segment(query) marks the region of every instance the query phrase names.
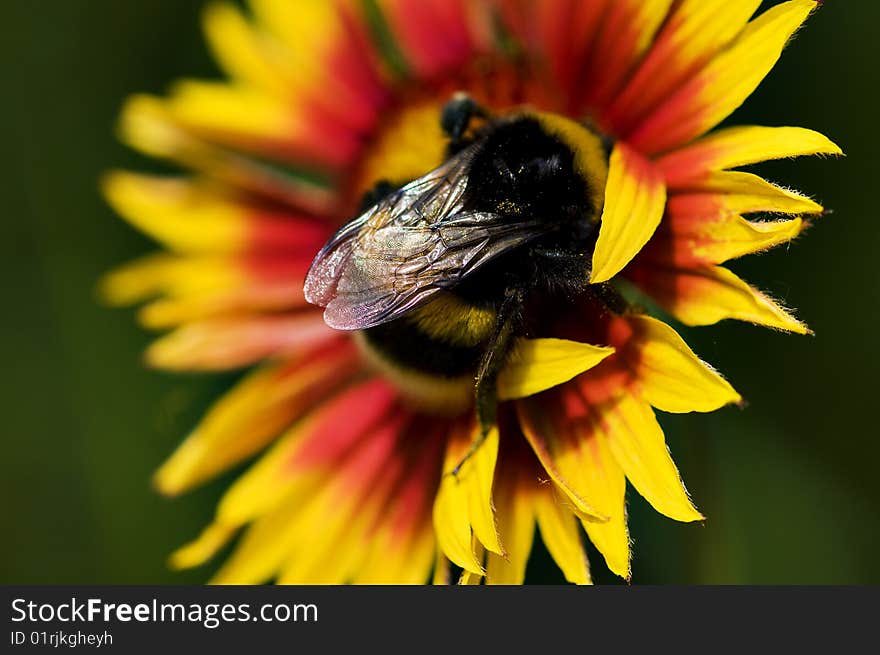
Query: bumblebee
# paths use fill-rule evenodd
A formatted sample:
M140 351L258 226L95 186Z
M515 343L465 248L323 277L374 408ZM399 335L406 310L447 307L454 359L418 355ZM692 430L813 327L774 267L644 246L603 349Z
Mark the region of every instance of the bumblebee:
M324 319L331 328L355 331L364 352L411 398L425 408L450 412L474 404L484 435L496 420L496 380L517 337L533 334L536 306L551 306L553 298L570 298L586 291L604 197L610 144L587 126L562 116L527 110L493 118L466 96L455 96L443 109L441 123L449 137L448 158L441 166L397 189L393 182L382 182L368 195L364 212L341 228L317 255L304 282L307 301L325 308Z

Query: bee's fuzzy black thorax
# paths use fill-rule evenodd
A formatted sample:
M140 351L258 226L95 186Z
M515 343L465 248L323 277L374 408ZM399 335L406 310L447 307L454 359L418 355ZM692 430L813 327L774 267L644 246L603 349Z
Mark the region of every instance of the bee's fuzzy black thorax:
M473 157L465 195L465 205L476 210L496 212L519 219L524 215L577 230L593 221L593 195L605 191L590 189L587 182L576 170L575 155L570 146L544 128L536 118L522 117L490 127L481 146Z

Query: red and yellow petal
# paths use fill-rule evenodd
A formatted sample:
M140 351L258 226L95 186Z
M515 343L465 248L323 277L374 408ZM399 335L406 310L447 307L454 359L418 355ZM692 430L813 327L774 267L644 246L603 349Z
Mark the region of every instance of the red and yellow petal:
M699 136L714 127L745 101L776 63L786 43L818 4L815 0L791 0L771 8L749 24L727 49L716 56L674 93L658 106L625 137L634 147L647 154L656 154L668 151Z
M508 360L497 381L498 400L507 400L520 398L535 394L561 384L594 367L614 352L613 348L594 346L564 339L518 339Z
M649 240L660 223L666 202L666 189L662 177L652 164L630 147L622 143L616 143L611 156L604 205L598 239L592 257L591 283L606 282L623 269Z
M790 312L768 296L750 286L726 268L715 266L680 268L641 262L627 271L627 276L664 308L686 325L709 325L725 319L736 319L776 329L802 334L810 333L809 328L792 316Z
M431 508L440 472L437 465L443 443L443 438L436 426L420 426L416 427L419 441L414 443L412 450L416 451L409 457L404 465L404 473L389 498L379 518L371 528L369 552L353 580L355 584L386 583L391 580L403 584L421 584L427 580L437 551L431 519Z
M283 364L267 365L250 374L217 402L156 474L154 484L165 495L177 495L224 471L265 446L283 430L356 372L357 366L351 347L345 345L339 348L316 353L302 359Z
M642 256L653 261L670 263L676 266L687 267L718 264L746 255L761 252L790 241L797 237L807 225L801 218L771 221L749 221L735 213L720 210L712 198L705 205L713 205L712 209L692 214L686 211L670 213L649 247L643 251Z
M624 319L633 331L631 346L622 350L622 356L633 369L637 394L656 408L673 413L714 411L726 405L741 402L741 397L716 371L698 358L679 335L668 325L649 316L633 315ZM652 428L651 421L645 421L648 430Z
M346 492L343 479L334 480L337 484L329 485L322 502L314 503L305 517L298 516L300 533L295 545L281 564L277 582L281 584L340 584L353 578L363 566L373 540L377 535L375 526L381 522L383 513L388 506L398 482L405 474L402 460L393 456L393 449L402 447L398 439L404 434L400 426L392 423L368 438L374 448L361 450L354 456L360 467L371 472L369 487L359 489L360 493L350 499L343 496ZM385 455L386 462L379 461Z
M636 489L658 512L676 520L688 522L703 519L702 515L694 508L666 446L663 433L648 402L627 394L622 394L618 398L597 410L601 439L606 443L615 460ZM591 526L587 524L588 533Z
M712 172L749 165L769 160L810 155L843 155L841 148L818 132L799 127L770 127L745 126L728 128L714 132L684 147L669 153L657 160L656 164L663 172L669 189L692 188L700 183Z
M388 422L397 408L394 389L381 380L372 379L354 384L333 396L325 397L324 402L299 420L294 416L291 426L250 469L230 487L218 505L217 520L225 525L243 525L264 514L290 493L312 487L333 473L335 467L345 460L361 439L365 439L375 430Z
M141 309L138 316L144 326L152 329L173 327L187 323L207 320L240 318L262 312L277 312L304 309L303 282L312 257L294 253L286 255L256 252L252 254L179 256L164 254L150 255L125 265L105 276L98 291L106 302L118 305L127 305L146 300L154 299Z
M388 81L377 51L371 43L365 18L358 3L350 0L301 0L295 3L284 0L248 0L257 19L265 31L277 40L283 48L281 57L289 83L288 94L291 98L323 99L329 109L335 101L339 115L348 121L360 116L356 123L365 127L389 99Z
M652 45L654 37L666 18L673 0L613 0L606 5L600 29L596 34L588 59L584 63L588 73L579 82L581 86L579 109L603 107L619 92L627 77Z
M550 477L566 495L575 511L597 522L607 522L614 512L616 502L605 493L606 487L604 480L597 478L594 449L589 440L592 425L583 404L578 402L577 398L562 392L568 387L564 387L517 401L517 409L521 427L539 461Z
M362 147L362 137L313 106L304 104L296 108L288 101L256 88L224 83L188 80L179 82L173 87L165 106L172 119L185 129L199 137L227 147L282 161L305 164L312 168L332 173L337 172L353 162Z
M196 321L217 321L227 332L234 323L253 331L275 332L280 339L283 318L259 319L250 325L245 314L263 310L295 309L303 306L302 282L313 255L329 234L329 226L306 213L286 210L221 192L208 183L117 172L104 177L104 192L112 206L131 223L169 248L187 256L158 255L134 262L108 275L102 285L103 296L112 303L127 304L162 294L167 296L144 307L139 315L147 327L164 328Z
M603 555L610 569L624 578L629 578L629 543L624 506L625 478L623 471L610 452L603 426L603 408L599 405L592 405L579 395L573 383L538 396L518 401L517 406L521 426L542 465L571 505L571 511L579 516L591 540ZM585 513L584 509L596 508Z
M361 553L350 549L338 560L334 559L335 550L356 543L366 535L365 529L385 505L394 481L404 469L399 453L400 440L407 428L407 417L398 413L371 413L369 421L355 421L351 430L341 423L338 413L333 419L346 438L337 438L333 448L324 449L316 441L317 434L336 434L325 432L309 432L305 441L302 437L275 460L282 465L282 497L274 488L269 490L274 503L262 506L262 512L247 530L237 550L214 579L219 583L258 583L279 575L288 578L341 582L350 575ZM300 453L303 447L321 450L326 466L304 466L305 479L297 475L298 467L303 466ZM304 479L310 483L306 493L302 493ZM351 423L352 415L348 414L345 422Z
M823 209L818 203L803 195L770 183L756 175L738 171L720 171L706 174L699 183L693 183L687 191L680 192L671 197L683 199L674 201L681 206L688 201L689 196L711 196L710 200L720 204L720 209L740 213L767 212L789 214L801 214L820 213Z
M206 12L205 29L217 57L235 82L224 89L196 83L180 88L170 110L185 124L236 147L284 159L291 158L332 169L351 162L364 138L374 129L381 110L388 104L388 89L359 11L351 3L306 1L286 4L275 0L258 0L253 3L257 22L247 21L238 10L227 4L211 5ZM233 122L236 104L242 100L261 110L252 121L243 116Z
M142 175L120 171L108 174L103 180L103 192L111 206L136 228L154 238L170 250L189 253L236 253L281 251L288 255L310 256L319 249L330 234L330 226L311 215L273 208L236 198L211 185L187 179Z
M339 334L326 326L320 312L308 311L296 314L213 318L185 324L154 342L145 353L146 362L151 366L172 370L218 371L244 367L266 359L287 357L307 352L341 338Z
M672 8L670 13L647 55L621 91L603 113L602 122L613 134L628 135L642 118L686 81L691 75L731 42L740 32L760 4L760 0L684 0Z
M152 156L173 160L197 171L209 179L227 185L230 189L243 191L280 202L301 210L326 215L333 209L336 200L329 188L283 172L264 163L244 157L194 134L174 119L165 102L158 98L141 94L132 96L125 102L120 119L119 130L121 139L132 147Z

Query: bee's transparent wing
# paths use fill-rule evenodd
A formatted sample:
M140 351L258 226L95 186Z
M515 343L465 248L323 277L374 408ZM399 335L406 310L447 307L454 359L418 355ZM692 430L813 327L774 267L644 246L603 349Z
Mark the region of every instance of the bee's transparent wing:
M453 286L494 257L540 234L543 230L537 222L512 223L493 213L464 211L462 202L472 150L467 149L437 169L397 191L342 228L317 256L307 276L304 295L309 302L325 307L325 321L330 327L347 330L366 329L394 319L424 303L439 290Z

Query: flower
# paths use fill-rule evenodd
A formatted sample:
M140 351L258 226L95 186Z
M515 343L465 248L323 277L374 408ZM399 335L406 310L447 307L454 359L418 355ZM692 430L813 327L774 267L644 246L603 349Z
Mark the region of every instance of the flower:
M582 528L615 574L630 577L630 548L625 509L626 480L659 512L678 521L701 521L667 449L655 412L708 412L741 400L729 383L696 356L670 326L639 309L621 289L636 288L686 325L707 325L729 317L796 333L809 331L790 312L722 266L725 261L791 241L822 208L810 198L734 169L769 159L841 152L819 133L792 127L732 127L711 131L749 96L774 65L787 41L819 3L812 0L783 1L752 20L760 0L500 0L478 3L461 0L249 0L250 16L226 2L208 6L204 22L208 41L228 81L179 81L166 98L136 95L125 104L119 130L127 144L189 170L178 178L111 172L102 185L109 202L125 219L160 242L166 250L122 267L104 280L103 295L116 304L150 301L139 312L145 327L172 331L148 348L147 362L171 370L222 370L254 367L209 412L155 476L161 493L177 495L262 452L220 501L215 519L196 540L172 554L173 566L201 565L241 532L235 551L214 578L216 582L415 583L446 580L450 561L462 569L462 582L522 583L536 528L569 582L590 582ZM519 339L498 379L499 419L481 442L469 392L452 405L429 406L431 397L460 394L456 385L403 383L365 351L357 335L331 330L303 296L303 281L315 254L339 225L356 215L362 198L379 180L412 181L444 162L447 140L440 126L440 110L454 93L463 90L497 115L525 106L580 121L614 145L598 169L605 188L588 292L548 305L537 328Z

